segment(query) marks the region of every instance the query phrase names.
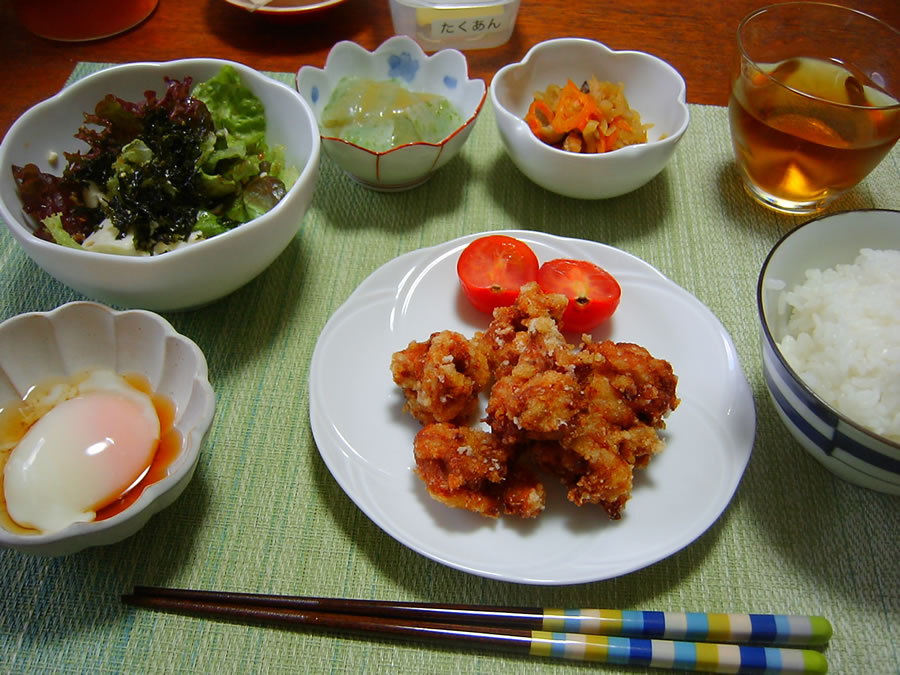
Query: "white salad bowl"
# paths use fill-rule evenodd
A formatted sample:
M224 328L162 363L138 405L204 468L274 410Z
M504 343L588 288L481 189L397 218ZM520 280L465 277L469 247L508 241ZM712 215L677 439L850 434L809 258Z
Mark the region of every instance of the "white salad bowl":
M773 247L761 269L758 282L757 296L761 335L762 369L773 405L787 429L800 445L827 469L848 482L882 492L900 495L900 443L873 432L826 402L791 366L780 347L788 330L790 308L785 299L785 293L805 281L807 269L826 270L841 264L853 263L862 248L900 250L900 212L887 210L845 212L814 219L790 231ZM851 360L865 353L862 345L846 344L839 354L830 355L837 362ZM892 347L885 344L885 358ZM896 355L892 362L897 369Z
M182 310L208 304L233 292L257 276L275 260L297 234L314 192L319 170L320 141L316 121L307 103L291 88L244 65L218 59L200 58L157 63L134 63L114 66L90 75L65 88L61 92L29 109L13 124L0 145L0 214L11 234L35 263L62 283L92 299L123 307L157 310ZM44 172L59 174L65 164L63 153L87 149L85 144L73 137L87 112L92 112L98 102L110 93L129 101L143 101L145 90L165 91L165 78L182 79L189 75L195 84L215 76L226 63L237 69L242 81L265 105L268 146L283 145L288 163L298 169L300 177L276 206L264 215L217 236L161 255L145 257L123 256L67 248L32 236L36 224L24 213L10 166L34 163Z
M56 532L41 534L16 533L0 524L0 546L36 555L57 556L70 554L89 547L112 544L131 536L147 523L152 516L173 503L184 490L193 476L203 444L214 416L215 396L208 379L207 362L199 347L188 338L176 332L168 322L157 314L142 310L117 311L93 302L71 302L48 312L21 314L0 323L0 408L22 397L34 385L55 378L74 375L89 369L110 369L122 375L135 374L145 377L155 392L168 398L175 406L174 426L182 436L183 444L163 479L148 486L135 502L116 515L100 521L75 523Z
M686 101L686 85L681 75L668 63L650 54L634 51L615 51L596 41L579 38L562 38L545 41L532 47L521 62L510 64L500 69L491 81L490 94L498 130L506 150L513 162L524 175L545 189L564 196L583 199L600 199L620 196L643 186L663 170L688 127L690 115ZM624 93L630 107L639 113L644 124L651 124L647 143L628 146L611 152L595 154L578 154L553 147L538 139L524 120L537 91L543 91L552 84L563 86L570 79L579 85L592 76L599 80L624 84Z
M324 69L307 66L300 67L296 80L296 88L309 104L318 123L331 95L340 80L349 74L378 81L395 79L411 91L435 93L444 97L455 106L464 120L461 126L439 143L418 142L404 145L382 152L373 151L338 138L322 134L322 144L325 153L352 178L364 186L381 191L396 191L410 189L421 184L459 152L472 130L486 98L486 88L483 79L468 79L468 68L465 56L457 50L444 49L428 57L416 42L407 36L393 36L371 52L350 41L338 42L329 52Z

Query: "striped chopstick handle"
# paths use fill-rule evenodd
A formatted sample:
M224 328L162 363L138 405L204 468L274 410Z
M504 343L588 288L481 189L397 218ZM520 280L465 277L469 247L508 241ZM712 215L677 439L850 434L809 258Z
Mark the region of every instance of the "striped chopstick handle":
M812 616L769 614L741 614L581 609L548 609L543 610L542 628L546 631L596 635L621 636L709 642L752 643L771 645L797 645L810 646L826 644L832 635L832 625L824 617Z
M532 631L530 655L615 664L716 673L805 673L820 675L827 673L827 661L821 653L813 650L727 644L705 643L537 631Z

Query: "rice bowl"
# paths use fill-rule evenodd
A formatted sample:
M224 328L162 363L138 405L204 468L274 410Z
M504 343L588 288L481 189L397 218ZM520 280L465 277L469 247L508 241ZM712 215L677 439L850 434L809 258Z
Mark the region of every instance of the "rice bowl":
M868 425L895 424L898 416L898 364L897 287L897 265L891 253L886 263L870 261L868 252L858 261L861 250L900 251L900 210L861 210L823 216L796 227L775 244L761 268L756 292L761 332L762 370L774 409L794 439L825 468L848 482L881 492L900 495L900 440L887 429L877 432ZM850 413L828 399L834 391L859 407L874 407L874 422ZM854 293L852 299L838 299L833 310L822 311L823 298L837 293L842 285ZM874 300L858 299L860 274L867 278ZM867 327L878 335L856 336L853 331ZM792 361L797 351L805 361Z

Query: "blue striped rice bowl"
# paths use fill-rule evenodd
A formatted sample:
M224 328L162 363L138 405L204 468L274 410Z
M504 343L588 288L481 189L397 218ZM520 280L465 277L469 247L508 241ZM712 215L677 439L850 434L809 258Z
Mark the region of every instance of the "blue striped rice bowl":
M776 410L789 432L807 451L830 471L851 483L890 494L900 494L900 443L870 430L843 414L817 395L789 364L779 345L787 332L788 312L783 293L804 282L807 269L829 269L839 264L852 263L862 248L881 249L900 249L900 212L887 210L865 210L840 213L815 219L799 226L787 234L773 247L761 269L757 290L758 309L761 327L762 368L767 388Z

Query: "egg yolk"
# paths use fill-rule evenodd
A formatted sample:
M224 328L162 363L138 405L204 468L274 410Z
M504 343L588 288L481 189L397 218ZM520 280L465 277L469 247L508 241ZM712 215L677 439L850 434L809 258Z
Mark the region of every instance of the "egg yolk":
M59 530L75 522L93 521L97 510L117 499L139 480L150 464L159 442L160 424L149 398L117 391L92 390L59 403L35 422L11 452L4 468L4 493L8 515L19 525L36 529L46 533Z

